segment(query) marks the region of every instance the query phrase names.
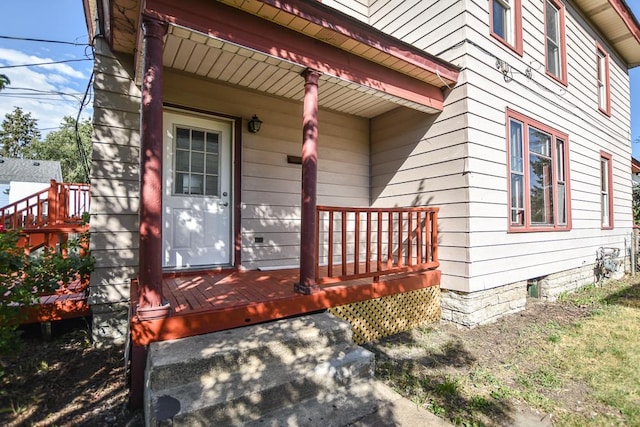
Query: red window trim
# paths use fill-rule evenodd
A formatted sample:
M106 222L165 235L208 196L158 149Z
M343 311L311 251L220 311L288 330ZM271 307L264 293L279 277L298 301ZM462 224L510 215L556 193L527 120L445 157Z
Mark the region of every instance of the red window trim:
M614 220L613 197L613 175L612 168L613 164L612 159L612 155L604 151L600 151L600 161L605 160L607 161L608 187L608 192L607 199L608 197L609 223L608 227L602 224L602 213L600 219L601 229L606 230L610 230L614 229Z
M543 0L544 2L544 25L545 55L545 71L547 75L565 86L568 86L567 62L566 47L565 15L565 7L563 3L558 0ZM560 58L562 69L561 77L556 76L548 71L546 66L547 58L547 52L546 21L547 12L546 14L547 1L551 2L555 5L559 12L560 50Z
M507 107L506 112L506 148L507 160L506 164L507 180L507 210L508 232L512 233L560 231L570 231L572 227L571 202L570 168L569 155L570 151L568 134L561 132L530 117L515 111ZM552 135L554 141L559 138L564 141L564 160L566 209L566 224L562 225L558 224L553 226L532 226L530 223L529 200L529 175L527 166L524 169L524 189L525 217L524 226L517 226L512 224L511 219L511 157L510 124L511 118L523 124L523 157L528 155L528 134L524 131L530 126ZM554 189L553 193L554 201L554 218L557 218L557 182L554 178ZM552 154L554 169L556 162L556 151L554 148Z
M520 56L523 56L522 20L522 13L521 0L513 0L514 16L514 43L513 45L493 31L493 2L496 0L490 0L489 5L489 13L490 35L502 44L515 52Z
M596 41L596 61L599 62L600 54L604 57L605 69L605 95L606 99L605 102L606 108L603 110L598 102L598 110L607 116L611 118L611 97L610 74L610 56L608 52ZM598 76L596 80L596 85L598 80Z

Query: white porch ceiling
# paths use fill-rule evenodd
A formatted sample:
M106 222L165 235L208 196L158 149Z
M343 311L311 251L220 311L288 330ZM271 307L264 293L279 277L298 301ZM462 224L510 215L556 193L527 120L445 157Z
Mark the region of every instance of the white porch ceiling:
M163 66L215 80L303 103L304 81L300 74L304 70L302 66L276 58L178 26L170 25L165 41L163 60ZM328 75L321 75L319 87L319 107L368 118L377 116L400 106L404 106L431 114L439 113L438 110Z

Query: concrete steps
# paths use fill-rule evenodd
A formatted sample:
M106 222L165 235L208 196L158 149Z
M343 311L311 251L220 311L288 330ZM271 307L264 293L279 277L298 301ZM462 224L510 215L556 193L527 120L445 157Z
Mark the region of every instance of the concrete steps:
M145 404L145 417L147 425L200 426L227 426L242 425L265 426L303 425L341 426L376 411L378 399L374 394L372 383L374 360L372 353L352 343L350 325L326 313L322 313L178 340L150 344L146 375Z

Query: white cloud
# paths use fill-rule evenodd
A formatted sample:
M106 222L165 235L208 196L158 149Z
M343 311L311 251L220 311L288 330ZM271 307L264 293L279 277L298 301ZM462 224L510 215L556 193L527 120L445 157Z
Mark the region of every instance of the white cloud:
M88 75L68 64L52 64L52 65L33 67L23 67L0 69L0 73L6 74L12 83L0 94L0 122L4 119L5 115L13 111L15 107L20 107L38 121L38 129L58 128L64 116L76 117L82 97L87 85ZM54 59L36 56L29 53L11 49L0 48L0 66L26 64L55 61ZM80 94L73 97L38 93L27 89L34 89L40 91L53 91L71 94ZM91 106L87 106L83 110L82 118L90 118ZM85 69L90 66L90 62L79 62L77 67ZM43 137L50 131L46 130L42 132Z
M49 58L44 58L33 55L30 55L23 52L11 49L0 48L0 60L7 63L9 65L15 65L30 64L50 62L55 62L56 60ZM84 74L65 63L61 64L50 64L37 67L53 71L60 74L75 78L85 78Z

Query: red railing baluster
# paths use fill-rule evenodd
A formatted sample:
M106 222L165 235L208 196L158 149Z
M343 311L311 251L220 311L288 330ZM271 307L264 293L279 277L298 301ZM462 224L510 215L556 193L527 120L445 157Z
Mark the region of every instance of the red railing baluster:
M354 246L354 274L357 275L359 274L359 266L360 260L359 254L360 246L359 242L360 238L360 212L354 210L355 220L355 226L354 231L355 235Z
M409 267L414 265L413 260L413 221L412 223L413 217L413 212L409 210L408 215L408 224L407 228L408 236L407 240L408 242L408 252L407 257Z
M377 228L377 257L376 272L380 272L382 269L382 220L383 212L378 210L377 223L378 227ZM374 280L377 280L376 276L374 276Z
M333 277L333 227L334 211L329 211L328 242L328 277Z
M322 276L320 276L319 266L320 262L319 258L320 248L321 243L320 228L321 220L322 222L321 210L318 211L316 218L316 225L315 223L316 229L317 243L315 253L315 267L316 275L315 279L318 283L318 279Z
M416 214L416 260L418 264L422 264L423 261L422 256L422 212L418 211Z
M388 225L387 236L388 243L387 241L388 248L387 253L388 251L387 260L387 270L391 270L394 264L393 259L393 212L388 212L387 214L388 216L387 221Z
M434 262L438 262L438 235L437 222L438 212L436 211L431 213L431 227L432 231L431 234L432 238L431 243L431 257L430 261Z
M401 210L398 214L398 253L397 257L398 257L397 267L403 267L404 263L403 258L403 244L404 240L403 235L403 226L404 214Z
M342 275L345 276L347 275L347 211L342 209L341 214L341 223L342 221L341 230L341 251L342 271Z
M371 211L367 211L366 214L366 263L365 270L368 274L371 270L371 238L372 232L371 215Z

